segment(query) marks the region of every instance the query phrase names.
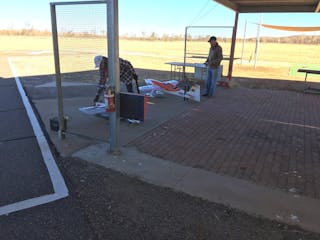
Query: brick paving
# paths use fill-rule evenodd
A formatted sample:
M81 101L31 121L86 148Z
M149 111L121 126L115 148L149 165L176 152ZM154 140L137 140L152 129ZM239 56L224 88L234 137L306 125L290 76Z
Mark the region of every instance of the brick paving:
M141 151L154 156L196 168L200 168L220 174L255 182L256 183L315 198L320 199L320 95L312 95L289 91L237 88L233 89L218 89L217 95L213 98L205 100L197 107L171 119L128 144L128 146L135 146Z

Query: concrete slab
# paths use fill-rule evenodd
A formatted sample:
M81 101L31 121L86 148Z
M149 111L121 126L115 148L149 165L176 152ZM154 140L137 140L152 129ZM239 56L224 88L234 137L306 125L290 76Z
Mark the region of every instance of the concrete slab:
M83 83L77 82L63 82L61 83L62 87L67 87L84 86L96 86L96 84ZM42 84L36 85L35 88L51 87L56 88L56 82L54 81L55 82L50 82Z
M88 96L86 97L91 97L91 102L92 102L96 92L96 86L94 85L76 85L74 86L67 86L62 88L62 92L63 98L72 98L83 97ZM56 87L37 87L31 86L33 87L27 87L27 91L30 97L31 95L33 100L42 99L55 99L57 98L57 94Z
M244 211L251 214L266 217L270 219L275 220L293 225L299 225L306 229L313 231L320 232L320 227L317 220L320 213L320 200L306 197L293 193L291 194L275 189L270 188L237 178L234 178L217 174L207 171L193 168L179 183L176 187L177 190L215 202L230 206Z
M0 178L1 185L0 192L0 206L1 206L36 197L52 193L53 190L50 178L46 167L42 159L42 157L36 138L32 136L32 138L16 140L7 142L2 142L0 145L0 167L1 171Z
M92 145L76 152L71 156L77 157L96 164L130 175L151 183L173 188L181 181L181 179L191 171L189 167L178 166L174 163L169 161L164 161L158 158L153 157L149 155L138 152L136 149L130 148L122 148L120 157L108 153L108 144L98 144L96 145Z
M92 100L91 97L80 97L76 98L68 98L64 99L64 114L69 117L67 124L67 136L65 140L61 141L58 140L56 132L50 130L49 119L58 115L57 105L57 101L53 99L39 99L34 101L35 105L48 132L51 138L55 143L58 150L63 156L67 156L80 149L99 142L107 142L109 138L109 123L108 119L85 115L78 110L79 107L90 106ZM149 98L147 109L147 119L145 122L138 124L131 124L124 120L120 120L120 144L124 145L134 140L136 137L141 135L162 123L168 119L181 113L189 109L196 108L200 104L190 101L184 102L182 97L167 95L165 97L159 98Z

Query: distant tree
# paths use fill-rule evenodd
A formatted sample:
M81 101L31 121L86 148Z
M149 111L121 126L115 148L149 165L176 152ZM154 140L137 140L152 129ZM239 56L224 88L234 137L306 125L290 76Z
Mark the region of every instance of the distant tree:
M157 40L158 38L156 33L154 32L152 32L150 36L150 39L153 40Z

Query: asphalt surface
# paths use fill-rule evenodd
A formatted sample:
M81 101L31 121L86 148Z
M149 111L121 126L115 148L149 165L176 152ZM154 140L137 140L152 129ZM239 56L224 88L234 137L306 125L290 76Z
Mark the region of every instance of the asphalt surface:
M0 207L4 207L19 202L28 200L53 193L53 187L37 141L15 82L12 78L6 79L0 78L0 85L0 177L1 186L0 191ZM78 199L71 189L69 197L54 202L20 211L7 214L0 216L0 239L95 239L94 235L91 230Z
M53 202L45 205L39 206L0 217L0 239L12 240L48 239L82 239L86 240L93 239L97 239L91 228L85 215L82 207L76 195L72 194L68 198Z
M0 110L0 130L1 134L0 139L0 154L1 158L0 165L1 171L0 180L2 184L0 192L1 197L0 202L0 206L47 194L52 193L52 186L44 165L39 147L20 97L14 80L2 80L0 82L0 97L1 101Z

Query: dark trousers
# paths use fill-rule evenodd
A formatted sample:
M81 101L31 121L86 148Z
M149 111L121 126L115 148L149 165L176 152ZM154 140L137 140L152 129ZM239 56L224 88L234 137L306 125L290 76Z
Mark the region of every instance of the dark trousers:
M133 91L133 87L132 82L128 84L126 84L127 91L132 93Z

